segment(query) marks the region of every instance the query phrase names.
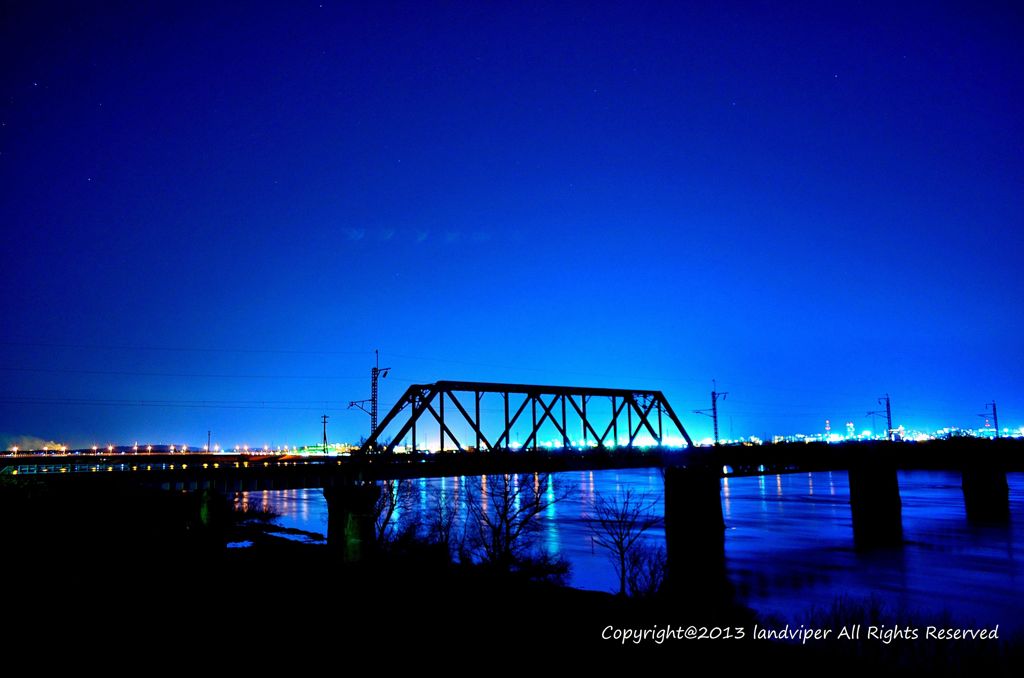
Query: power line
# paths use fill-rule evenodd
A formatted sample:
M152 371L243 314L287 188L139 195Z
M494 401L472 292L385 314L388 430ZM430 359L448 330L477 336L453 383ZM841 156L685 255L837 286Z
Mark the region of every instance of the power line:
M217 353L294 354L323 355L366 355L367 351L308 350L304 349L264 349L213 347L150 346L137 345L97 344L45 342L24 342L0 341L0 345L15 347L62 348L97 350L114 350L137 351Z
M520 365L505 365L485 362L409 355L400 353L388 353L393 357L410 360L433 362L508 370L519 372L529 372L548 373L555 371L561 374L584 376L612 379L624 379L622 374L614 374L575 370L567 370L559 368L555 370L547 368L531 367ZM704 379L666 376L659 381L704 383Z
M65 368L45 368L0 366L0 371L15 372L70 374L114 376L139 376L185 378L207 378L230 379L234 378L247 379L292 379L331 380L357 380L363 377L324 375L279 375L257 374L205 373L144 372L134 371L100 370Z
M332 408L301 406L287 406L276 404L272 401L194 401L103 399L71 398L2 397L1 397L0 403L8 405L46 405L120 407L172 407L210 409L244 409L306 411L318 411L345 412L344 408Z
M65 342L36 342L0 341L0 346L85 349L96 350L214 353L304 355L332 355L365 356L369 351L253 348L202 347L75 343ZM241 375L116 372L68 370L64 373L107 374L122 376L155 376L208 378L235 378L330 379L359 380L363 377L331 377L320 375ZM551 369L518 365L508 365L488 362L413 355L400 353L390 353L391 357L409 360L481 367L522 372L549 373ZM744 381L730 382L748 391L796 392L801 393L827 393L833 397L838 396L858 398L863 394L850 392L838 392L820 387L793 387ZM560 374L585 376L619 380L623 379L623 375L579 370L559 370ZM658 382L677 383L703 383L702 379L666 375L658 378ZM9 371L47 371L40 368L0 368ZM407 383L415 383L411 380L399 379Z

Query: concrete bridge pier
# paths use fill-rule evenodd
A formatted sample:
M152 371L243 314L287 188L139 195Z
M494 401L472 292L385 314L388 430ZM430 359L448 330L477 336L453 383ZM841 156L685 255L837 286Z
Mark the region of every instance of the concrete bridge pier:
M358 562L374 551L376 543L375 532L375 506L381 490L375 483L352 481L324 487L323 492L328 505L328 546L342 557L343 562Z
M985 522L989 523L1008 522L1010 518L1009 492L1005 470L987 466L971 466L962 469L962 488L968 520L972 522Z
M710 467L690 467L668 466L664 468L665 500L665 526L668 562L668 571L665 586L669 594L691 598L698 597L719 600L729 591L725 570L725 527L722 510L720 473Z
M848 472L851 508L855 545L860 549L901 545L903 541L901 510L902 506L899 490L897 471L894 465L882 463L867 463L851 467Z

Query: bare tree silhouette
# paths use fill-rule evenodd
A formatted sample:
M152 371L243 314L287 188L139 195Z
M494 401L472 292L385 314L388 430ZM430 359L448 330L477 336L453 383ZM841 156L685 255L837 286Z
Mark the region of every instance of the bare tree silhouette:
M384 544L394 540L402 530L401 522L406 522L405 528L412 527L408 522L413 516L413 496L412 485L409 480L386 480L381 482L381 491L375 503L375 537L378 544Z
M456 489L443 489L439 486L435 486L430 489L428 500L427 537L430 542L445 546L450 557L459 545L455 542L457 537L456 531L462 498L461 493Z
M558 486L549 474L506 474L467 478L464 495L466 507L466 540L469 551L475 559L507 571L525 562L535 544L542 514L553 504L571 495L571 488Z
M651 512L657 502L645 493L639 493L627 488L620 497L608 498L598 494L592 510L585 520L592 537L593 543L605 549L619 579L619 595L627 595L630 591L630 582L638 582L641 574L637 569L644 563L639 550L643 534L661 522L662 518Z
M650 597L659 593L665 581L668 567L668 561L665 547L639 543L631 550L627 557L627 566L628 572L627 583L629 595L636 597Z

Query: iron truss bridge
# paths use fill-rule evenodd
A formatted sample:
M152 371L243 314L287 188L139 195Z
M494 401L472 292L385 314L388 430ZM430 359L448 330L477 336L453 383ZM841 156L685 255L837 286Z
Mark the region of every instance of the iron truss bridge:
M528 434L518 448L538 450L540 429L550 421L566 448L573 446L577 431L581 432L585 447L633 446L639 435L648 435L660 446L665 437L666 418L670 434L674 429L690 448L693 441L661 391L456 381L439 381L434 383L411 385L395 404L361 447L360 453L379 452L392 453L397 444L409 437L412 451L417 451L417 426L436 426L442 452L447 449L462 451L467 449L451 429L457 423L463 431L467 423L476 450L508 450L513 432L528 428ZM489 416L486 423L481 418L481 402L487 396L491 402L496 400L500 398L503 408L503 417ZM402 424L390 440L383 437L384 431L399 420ZM628 436L624 445L619 435L621 425Z

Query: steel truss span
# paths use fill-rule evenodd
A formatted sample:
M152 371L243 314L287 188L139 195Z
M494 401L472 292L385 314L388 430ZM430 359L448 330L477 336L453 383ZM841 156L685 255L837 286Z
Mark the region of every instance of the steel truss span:
M408 437L413 451L417 450L417 431L424 425L435 427L439 437L441 450L465 451L468 440L460 440L452 430L455 421L467 423L477 450L504 450L509 448L514 427L529 431L519 448L537 450L541 428L550 421L565 447L572 447L578 430L586 447L604 448L621 444L631 449L639 436L648 434L659 446L674 429L689 448L693 446L692 440L662 392L647 390L454 381L439 381L434 383L411 385L395 404L361 447L360 453L393 452L396 445ZM484 423L481 417L481 401L488 395L502 404L503 414L497 423ZM400 421L401 425L394 436L384 442L383 434L389 426ZM625 431L625 438L619 437L620 426Z

